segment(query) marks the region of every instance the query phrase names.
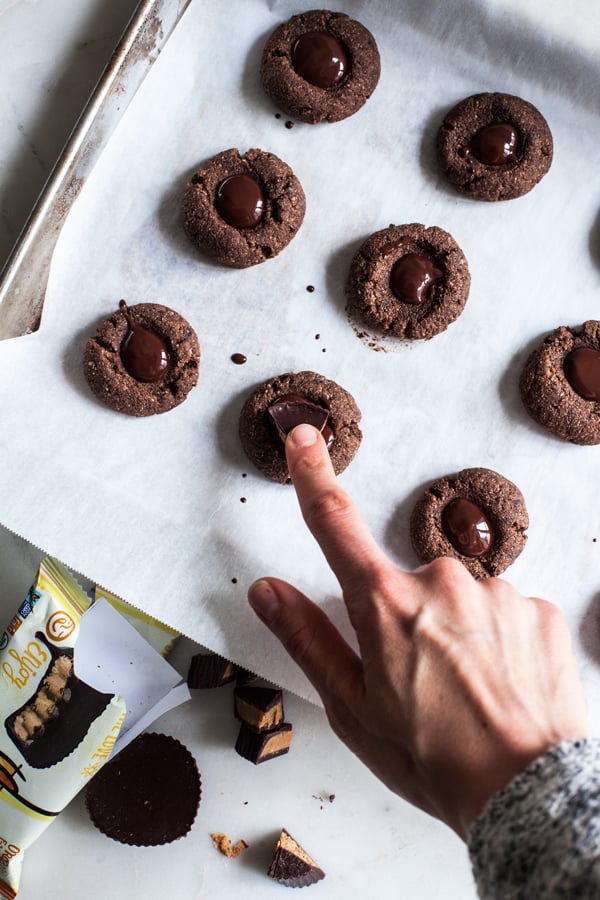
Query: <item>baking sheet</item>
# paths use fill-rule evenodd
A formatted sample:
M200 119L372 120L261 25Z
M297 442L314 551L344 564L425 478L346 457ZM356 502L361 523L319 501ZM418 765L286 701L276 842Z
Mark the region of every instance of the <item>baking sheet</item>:
M198 641L312 700L311 688L246 606L246 588L253 579L267 573L290 579L321 604L349 634L336 582L301 521L292 489L266 482L243 456L237 437L237 419L244 397L260 382L283 371L313 369L350 389L363 411L364 440L358 456L340 480L357 500L375 534L401 566L414 566L406 522L417 495L431 479L467 466L489 466L517 483L524 493L531 518L529 544L507 575L523 592L546 596L563 607L573 628L592 712L600 701L593 632L600 533L597 449L566 446L534 426L521 408L517 387L520 368L533 344L558 324L576 324L598 315L600 191L594 191L600 120L597 53L520 18L501 5L470 2L384 4L358 1L332 5L360 19L375 34L382 56L382 80L368 104L353 117L336 125L287 127L261 91L257 74L262 44L273 27L300 9L289 2L193 2L132 103L71 212L56 249L40 332L0 346L2 429L0 436L0 520L83 574ZM343 287L352 254L367 235L389 223L437 224L452 233L470 261L472 293L461 318L433 341L376 353L355 335L345 316ZM233 147L270 149L293 167L307 194L307 217L297 237L276 259L242 272L220 269L196 253L180 230L180 195L191 170L218 151ZM151 300L174 307L195 326L203 351L200 383L182 406L163 416L139 420L117 415L94 401L82 375L81 359L86 340L124 296L129 304ZM455 195L437 171L431 146L444 112L462 97L485 89L516 93L536 104L548 119L555 139L555 160L548 176L527 197L501 204L479 204ZM229 361L235 351L249 357L244 367Z

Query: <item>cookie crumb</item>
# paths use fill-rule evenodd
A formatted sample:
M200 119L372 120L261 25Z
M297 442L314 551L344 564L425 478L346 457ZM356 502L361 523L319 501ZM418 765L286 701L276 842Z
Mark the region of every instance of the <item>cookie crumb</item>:
M249 846L245 841L241 839L234 844L232 844L230 838L224 833L210 833L214 848L228 858L236 858Z

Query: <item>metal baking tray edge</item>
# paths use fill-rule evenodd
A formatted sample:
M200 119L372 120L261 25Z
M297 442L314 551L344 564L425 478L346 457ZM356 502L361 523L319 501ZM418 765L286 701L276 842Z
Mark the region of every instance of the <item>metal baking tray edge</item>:
M188 6L191 0L141 0L123 34L47 181L0 275L0 340L33 333L40 325L52 257L62 227L69 212L118 122Z

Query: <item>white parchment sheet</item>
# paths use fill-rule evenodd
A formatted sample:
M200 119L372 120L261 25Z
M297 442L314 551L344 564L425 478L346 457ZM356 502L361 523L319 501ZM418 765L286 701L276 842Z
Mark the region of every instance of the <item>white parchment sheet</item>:
M399 565L414 566L407 521L418 492L432 479L471 465L498 470L522 488L530 514L529 543L506 576L525 593L545 596L562 606L572 625L591 707L600 704L599 647L594 609L600 586L600 447L576 447L560 442L535 426L522 409L517 386L521 367L532 346L559 324L575 325L600 315L599 54L582 41L581 46L498 4L471 0L333 3L372 29L382 53L382 79L372 98L356 116L335 125L286 127L260 88L258 72L262 44L273 27L301 9L295 3L254 0L195 0L126 113L67 221L55 253L41 330L0 345L0 521L100 584L198 641L312 700L310 686L247 607L246 588L253 579L269 573L295 582L349 632L338 587L300 518L293 489L267 482L244 457L236 432L242 400L258 383L281 372L312 369L348 388L363 411L364 444L341 481L356 499L372 529ZM375 352L357 337L345 316L343 287L352 255L366 236L390 223L436 224L451 232L469 259L473 288L464 313L442 336L387 352ZM180 229L180 199L186 180L198 164L227 147L271 150L293 167L308 195L304 227L278 258L244 271L221 269L196 252ZM164 303L183 314L197 331L203 349L200 382L182 406L161 416L138 420L111 411L95 401L81 373L85 341L121 300ZM548 175L527 197L499 204L475 203L452 192L436 168L432 141L445 111L468 94L487 90L513 92L536 104L549 121L555 140L555 159ZM236 351L249 357L242 367L230 362Z

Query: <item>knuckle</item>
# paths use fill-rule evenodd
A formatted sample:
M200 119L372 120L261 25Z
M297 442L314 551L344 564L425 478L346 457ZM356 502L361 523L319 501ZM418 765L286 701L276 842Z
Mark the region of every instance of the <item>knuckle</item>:
M352 500L341 488L331 487L308 501L305 510L305 517L308 524L312 526L330 525L349 517L353 508Z
M467 584L472 584L473 578L463 564L459 560L445 556L436 558L425 567L423 571L436 583L443 584L446 591L454 591L461 592Z
M315 638L316 629L314 623L304 622L284 636L283 641L284 646L289 654L300 666L308 654Z

